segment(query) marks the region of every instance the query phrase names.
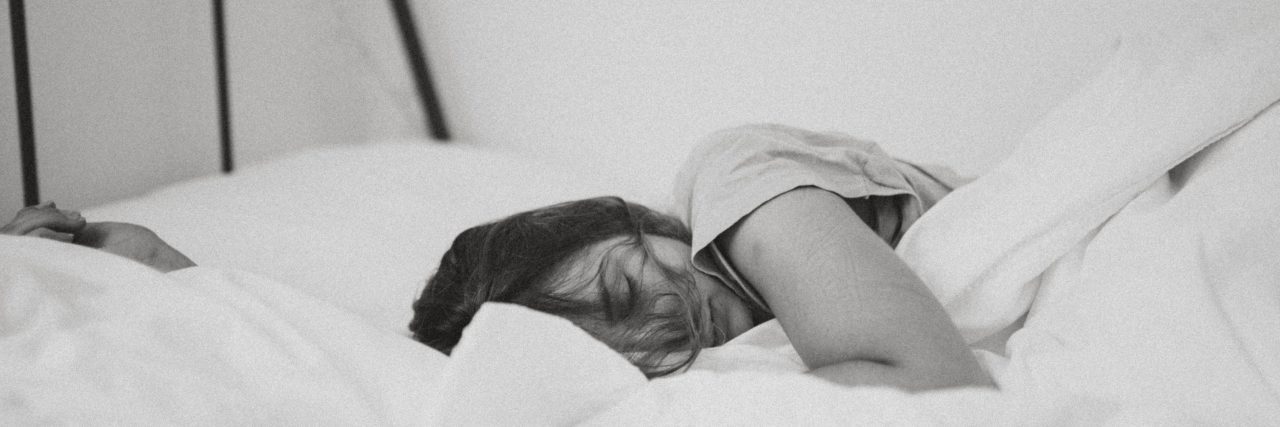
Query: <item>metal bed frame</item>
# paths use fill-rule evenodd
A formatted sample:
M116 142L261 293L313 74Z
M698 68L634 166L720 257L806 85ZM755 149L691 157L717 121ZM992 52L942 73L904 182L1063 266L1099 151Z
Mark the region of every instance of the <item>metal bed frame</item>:
M36 155L36 143L26 31L25 5L23 0L9 0L9 11L14 69L21 168L24 205L34 205L40 202ZM414 80L427 128L434 139L445 142L450 138L440 103L433 86L424 51L415 23L415 17L408 0L390 0L411 74ZM224 11L224 0L212 0L212 14L219 123L219 132L222 173L231 173L234 169L233 145L231 127L231 110L227 69Z

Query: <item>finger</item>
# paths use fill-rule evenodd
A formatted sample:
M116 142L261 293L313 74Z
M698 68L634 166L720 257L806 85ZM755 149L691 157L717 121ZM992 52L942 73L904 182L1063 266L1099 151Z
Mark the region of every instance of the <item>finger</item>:
M32 236L54 240L66 243L71 243L74 237L71 233L63 233L54 231L47 228L39 228L27 234L28 236Z
M52 202L47 202L43 204L28 207L21 209L13 221L3 227L4 234L24 235L40 228L47 228L62 232L75 232L84 227L85 221L79 212L58 210Z
M86 221L78 212L70 211L64 211L53 208L42 208L34 214L27 217L20 228L25 228L29 232L39 228L47 228L55 231L67 233L73 233L78 231L86 225Z
M62 210L58 210L59 217L55 218L52 222L45 224L44 227L57 231L65 233L73 233L82 229L87 223L78 211Z
M97 248L102 246L102 242L105 236L106 232L105 228L109 226L109 223L95 222L88 223L78 232L74 236L73 243L84 246Z

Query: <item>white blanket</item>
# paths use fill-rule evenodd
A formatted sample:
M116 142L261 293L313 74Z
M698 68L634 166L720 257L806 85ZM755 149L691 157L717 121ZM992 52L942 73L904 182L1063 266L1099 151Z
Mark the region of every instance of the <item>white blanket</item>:
M1110 404L1067 398L1016 398L991 391L969 390L913 396L887 389L845 389L789 372L788 344L777 328L760 328L703 359L699 371L650 383L623 358L567 321L516 306L493 303L482 308L451 359L399 335L374 328L360 318L277 283L248 273L199 267L167 275L105 253L34 238L0 237L0 314L0 425L27 425L41 423L105 424L294 425L563 425L590 422L606 425L787 423L813 421L1009 423L1096 420L1115 415ZM772 359L773 367L751 363ZM705 367L717 363L726 374Z
M1178 2L1186 18L1133 33L1121 39L1118 53L1095 79L1037 125L1008 159L986 175L945 198L905 235L897 250L942 301L967 339L973 343L1011 324L1026 311L1036 292L1036 277L1177 164L1249 122L1280 96L1280 5L1248 10L1236 2Z
M1198 420L1237 424L1272 423L1280 412L1280 275L1280 169L1280 108L1272 107L1266 114L1162 177L1044 272L1024 328L1013 335L1007 346L1009 363L995 373L1004 391L1019 394L1056 389L1124 404L1165 405Z
M146 425L167 424L232 425L259 424L409 425L423 419L437 397L430 390L447 357L393 333L373 328L358 317L304 295L287 286L246 273L193 268L166 276L139 264L101 252L40 239L0 236L0 425L26 425L49 423Z

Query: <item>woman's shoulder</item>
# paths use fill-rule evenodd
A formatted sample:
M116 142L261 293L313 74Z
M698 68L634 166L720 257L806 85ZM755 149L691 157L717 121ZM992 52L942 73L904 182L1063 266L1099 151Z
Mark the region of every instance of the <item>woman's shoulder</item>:
M830 154L837 152L846 155L888 156L876 143L839 132L818 132L780 124L762 123L744 125L723 129L712 133L701 139L692 150L686 166L696 165L699 160L743 153L753 156L798 153Z
M750 124L716 131L701 139L692 149L676 175L676 196L692 191L698 182L752 180L766 176L789 175L878 176L898 176L896 162L875 143L838 132L818 132L777 124Z
M893 194L909 191L907 183L897 171L895 162L873 143L835 132L817 132L775 124L756 124L725 129L708 135L694 148L675 179L673 193L674 213L694 230L695 249L766 201L791 189L807 186L824 188L848 198Z
M816 132L794 127L776 124L750 124L716 131L701 139L692 149L677 174L677 194L682 186L690 186L698 180L731 178L736 175L756 173L760 169L767 169L771 171L809 169L814 172L830 169L842 172L856 172L865 167L872 167L869 173L889 173L894 166L892 158L875 143L838 132Z

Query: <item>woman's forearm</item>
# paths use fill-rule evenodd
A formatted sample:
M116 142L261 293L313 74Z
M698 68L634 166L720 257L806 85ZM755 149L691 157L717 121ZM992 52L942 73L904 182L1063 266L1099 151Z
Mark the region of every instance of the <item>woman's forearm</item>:
M883 239L861 221L840 196L820 189L802 187L774 197L719 237L742 274L766 299L800 357L819 376L843 384L890 385L912 390L992 384L938 300Z
M911 391L923 391L942 388L963 387L994 387L993 381L975 362L964 370L954 366L949 369L928 369L893 366L878 362L858 360L851 360L825 366L811 370L809 374L844 386L888 386Z

